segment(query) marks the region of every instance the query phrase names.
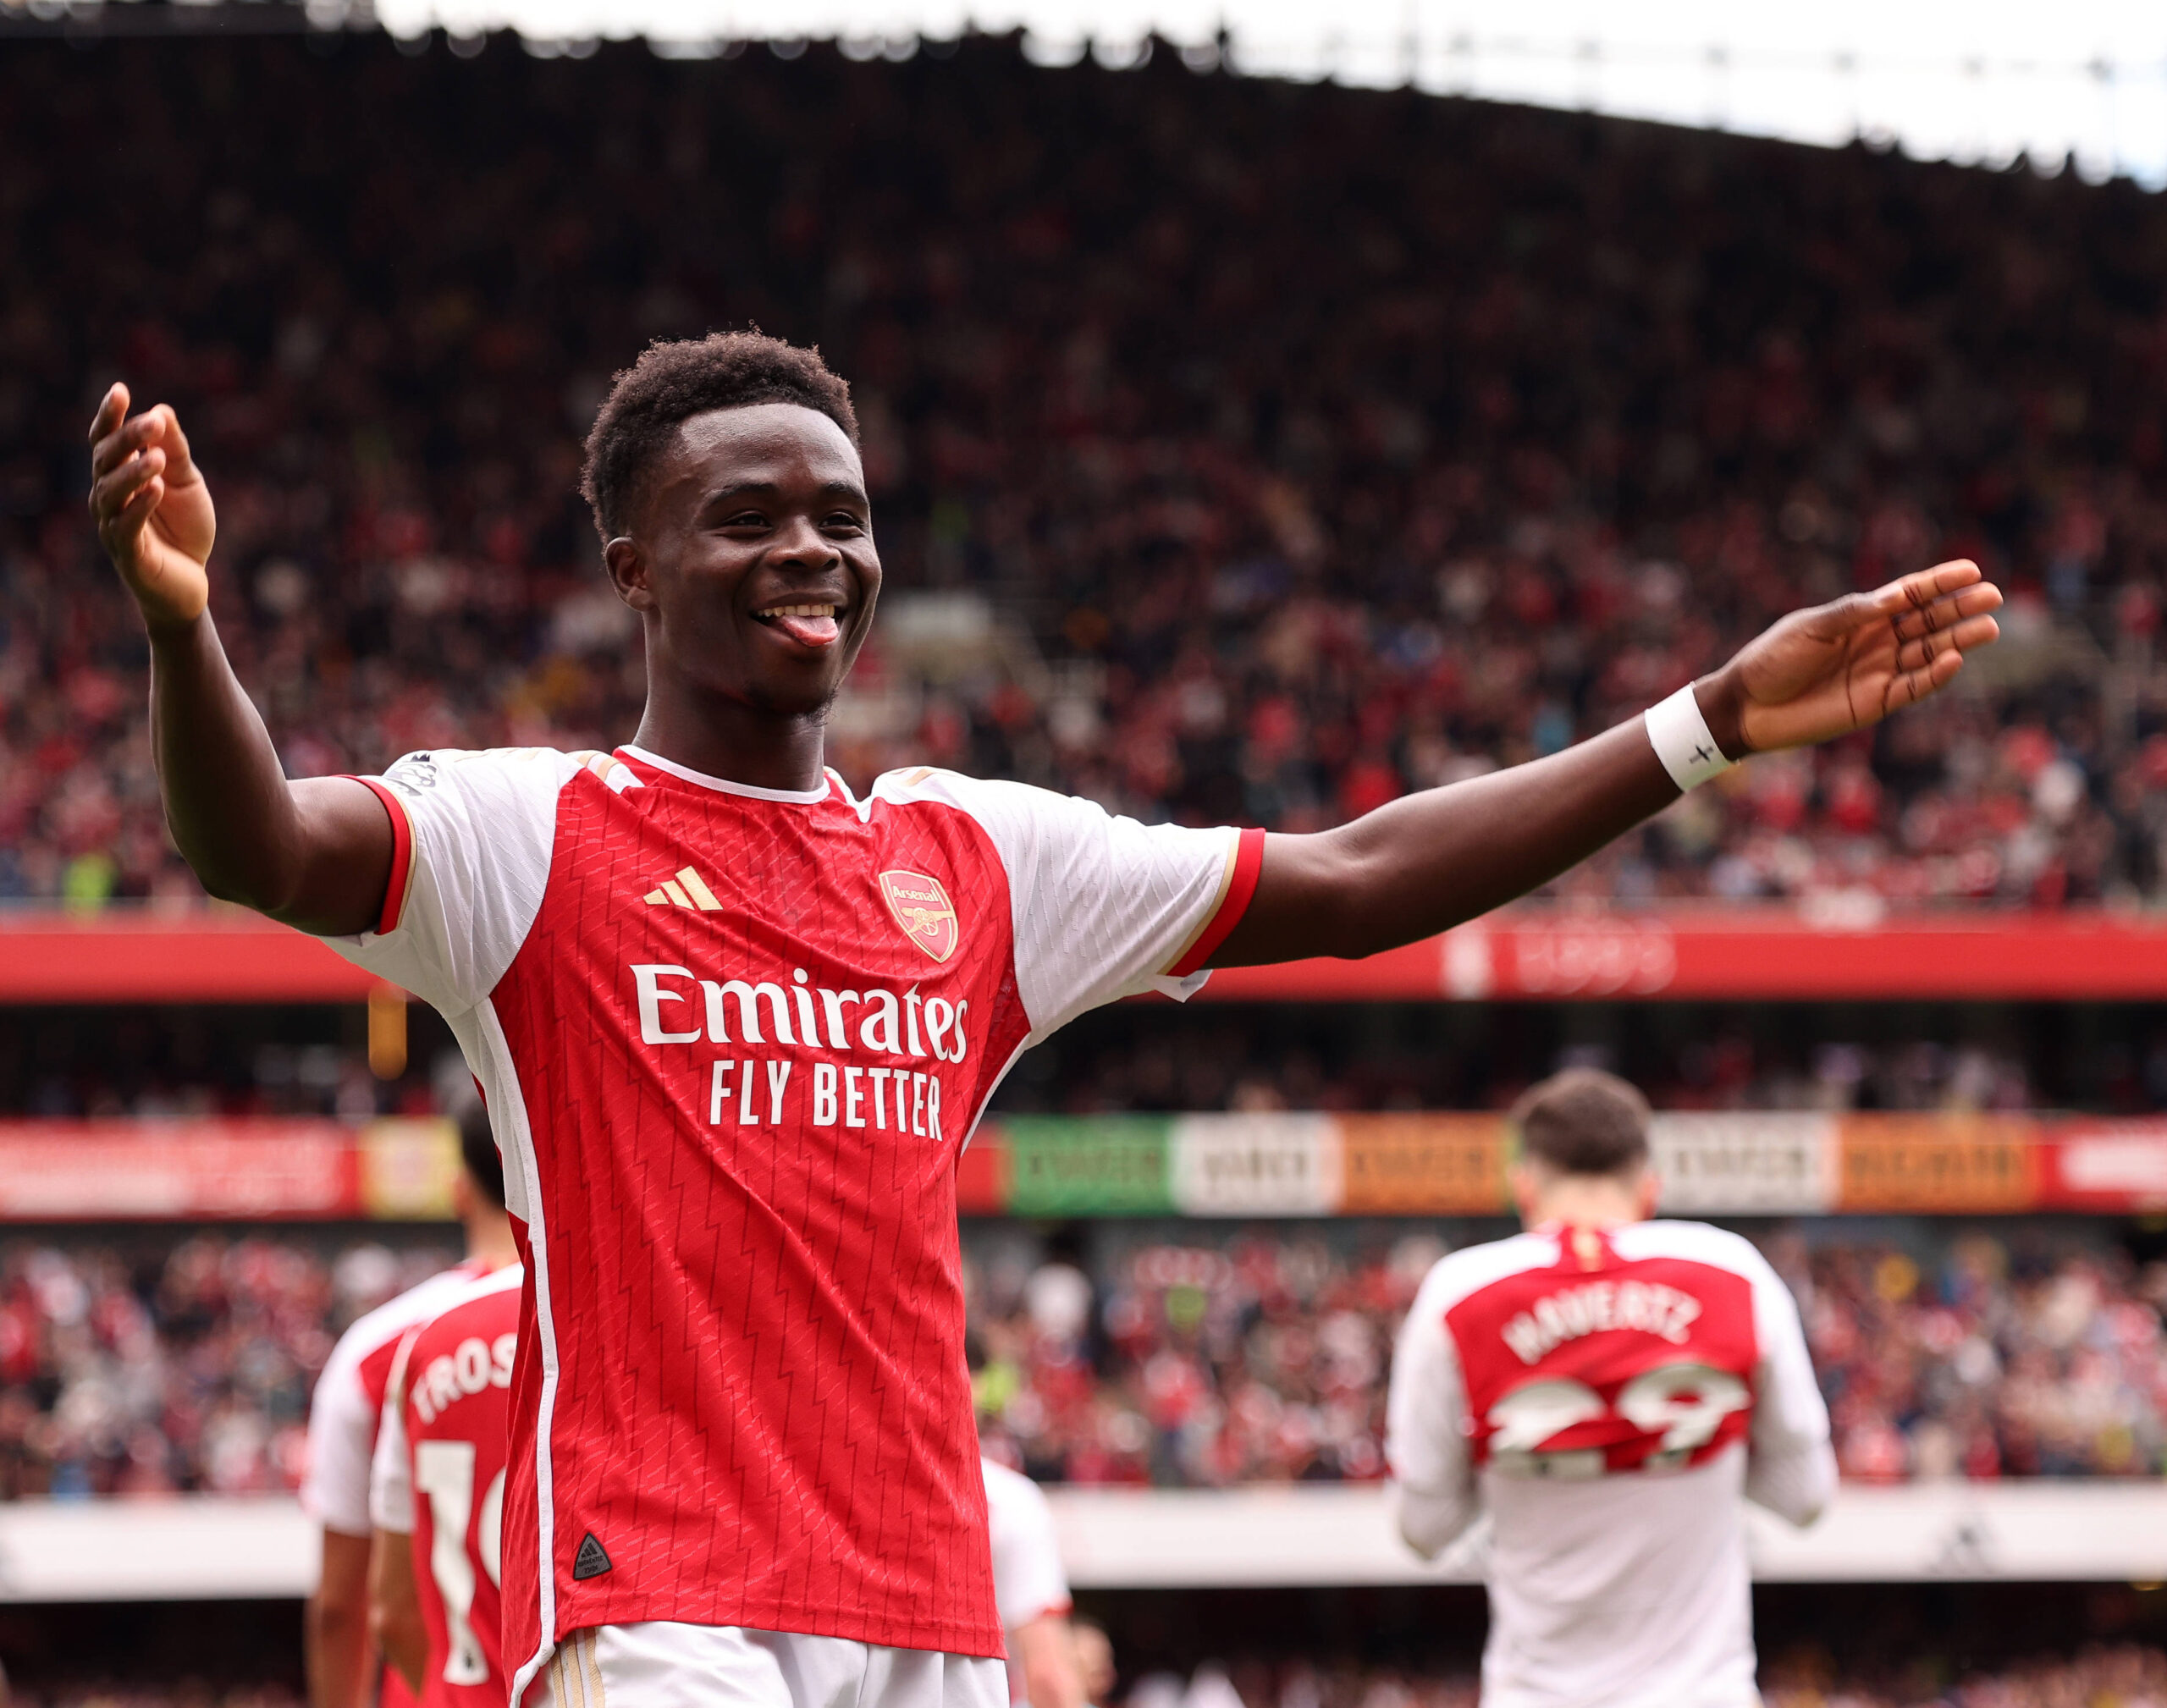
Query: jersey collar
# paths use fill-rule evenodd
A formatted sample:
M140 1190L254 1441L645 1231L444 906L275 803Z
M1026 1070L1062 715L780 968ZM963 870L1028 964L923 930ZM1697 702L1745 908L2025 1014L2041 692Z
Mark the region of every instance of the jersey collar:
M833 772L824 773L822 786L810 791L783 791L759 787L707 775L669 760L629 742L620 747L615 752L647 767L714 791L762 801L795 804L819 804L831 798L835 782Z

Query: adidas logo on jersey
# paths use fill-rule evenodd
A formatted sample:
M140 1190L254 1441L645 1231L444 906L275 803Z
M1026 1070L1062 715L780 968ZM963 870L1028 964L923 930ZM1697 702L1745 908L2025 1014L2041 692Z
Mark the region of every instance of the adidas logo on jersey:
M688 865L642 898L646 905L678 906L707 912L720 911L722 906L694 868Z

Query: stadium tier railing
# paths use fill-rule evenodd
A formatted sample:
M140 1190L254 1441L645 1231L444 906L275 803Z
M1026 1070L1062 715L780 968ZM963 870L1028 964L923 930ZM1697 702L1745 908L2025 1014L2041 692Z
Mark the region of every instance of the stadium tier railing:
M1445 1000L2167 1000L2167 917L2098 911L1891 912L1863 895L1799 909L1701 906L1646 912L1514 909L1425 941L1359 961L1326 960L1219 972L1204 993L1214 1000L1263 1001L1426 1001ZM81 913L0 909L0 1003L221 1002L356 1002L379 983L311 938L239 910L114 907Z
M1821 1523L1802 1533L1753 1510L1749 1541L1756 1578L1766 1582L2158 1582L2167 1579L2167 1483L1933 1481L1893 1487L1844 1485ZM1384 1489L1370 1484L1188 1490L1058 1487L1048 1490L1071 1582L1083 1590L1351 1586L1476 1581L1482 1569L1482 1531L1432 1567L1415 1560L1393 1537ZM288 1497L194 1497L89 1501L26 1501L0 1504L0 1603L300 1597L312 1589L319 1548L316 1527Z
M958 1178L959 1209L974 1215L1246 1218L1409 1215L1486 1216L1508 1214L1508 1132L1496 1113L1380 1113L989 1117L962 1155ZM1872 1213L2011 1215L2050 1210L2131 1215L2167 1209L2167 1116L2122 1118L2000 1113L1687 1113L1659 1114L1651 1133L1667 1209L1674 1214L1725 1216ZM449 1218L458 1155L450 1122L433 1117L348 1123L318 1116L240 1118L0 1121L0 1221L436 1220Z

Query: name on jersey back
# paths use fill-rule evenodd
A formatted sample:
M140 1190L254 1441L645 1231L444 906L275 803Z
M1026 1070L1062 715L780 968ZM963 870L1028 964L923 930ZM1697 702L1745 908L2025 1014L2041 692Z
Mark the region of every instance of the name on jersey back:
M409 1375L409 1392L416 1413L424 1425L433 1424L444 1411L462 1397L481 1393L489 1387L510 1387L516 1348L516 1334L507 1332L488 1342L477 1336L466 1337L450 1353L437 1356L421 1371Z
M1508 1320L1500 1331L1503 1340L1525 1365L1534 1366L1560 1344L1594 1333L1618 1330L1644 1331L1678 1345L1685 1345L1691 1325L1703 1313L1701 1301L1679 1289L1662 1283L1627 1281L1595 1281L1547 1295Z

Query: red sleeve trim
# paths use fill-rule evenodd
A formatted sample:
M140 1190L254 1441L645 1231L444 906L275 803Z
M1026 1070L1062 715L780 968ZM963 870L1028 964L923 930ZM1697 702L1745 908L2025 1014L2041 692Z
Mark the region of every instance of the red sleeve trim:
M1169 977L1186 977L1204 967L1244 915L1254 893L1260 873L1265 833L1260 827L1242 829L1233 857L1230 877L1217 907L1203 930L1169 970Z
M394 851L392 864L375 934L388 934L396 928L401 918L412 874L413 838L411 821L404 807L392 790L378 780L367 777L353 778L372 791L385 807L394 833Z

